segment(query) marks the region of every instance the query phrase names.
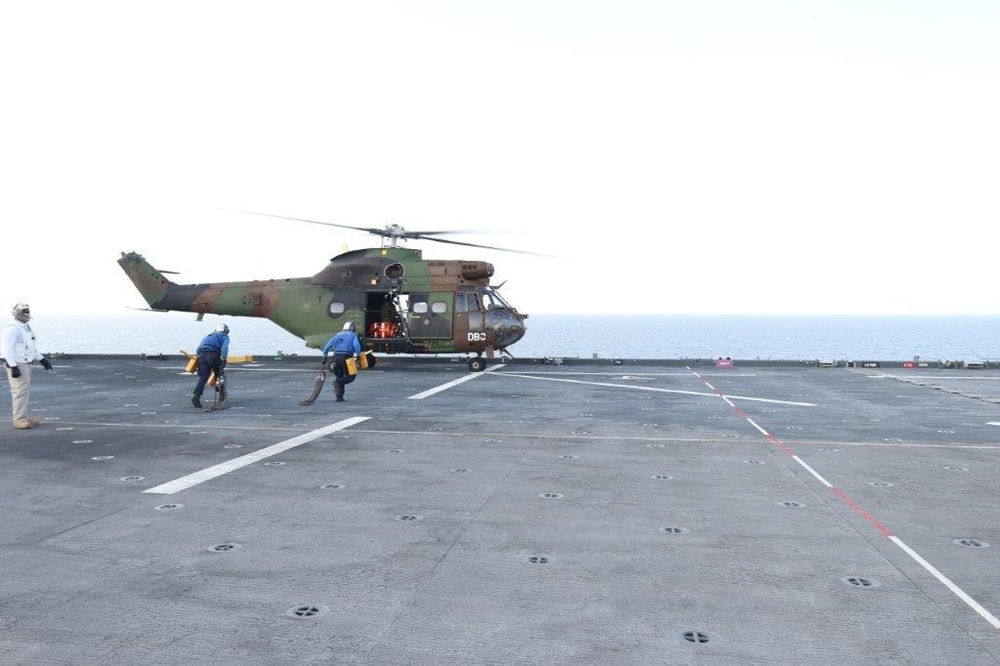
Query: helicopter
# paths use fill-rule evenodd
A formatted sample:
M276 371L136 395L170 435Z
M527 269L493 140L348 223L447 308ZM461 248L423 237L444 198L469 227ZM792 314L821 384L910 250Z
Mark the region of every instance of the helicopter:
M499 294L499 288L489 285L495 271L492 262L424 259L421 250L404 247L399 241L417 239L526 254L534 253L437 238L454 231L408 231L398 224L388 224L384 228L364 227L260 213L253 214L358 230L382 237L380 247L346 251L332 258L327 266L312 276L248 281L178 284L165 276L175 272L156 269L139 252L122 252L118 262L152 310L194 312L200 322L205 313L266 318L304 341L308 348L319 349L348 322L355 322L363 349L389 354L466 354L470 372L484 371L488 359L512 355L507 349L525 335L527 314L522 314Z

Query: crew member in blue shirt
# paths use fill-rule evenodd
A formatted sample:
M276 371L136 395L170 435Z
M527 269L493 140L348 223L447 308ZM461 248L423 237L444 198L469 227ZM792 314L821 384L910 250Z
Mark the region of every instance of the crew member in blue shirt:
M356 327L354 321L349 321L344 324L343 329L332 337L323 348L324 365L326 365L328 354L332 351L334 355L333 371L335 376L334 385L336 402L344 402L345 385L354 381L357 376L347 373L346 363L347 359L353 357L359 360L361 352L360 341L356 333Z
M214 371L217 378L222 376L228 355L229 341L229 327L224 324L219 324L214 331L203 338L197 349L198 364L197 368L198 380L190 403L197 408L203 408L200 398L208 381L210 374Z

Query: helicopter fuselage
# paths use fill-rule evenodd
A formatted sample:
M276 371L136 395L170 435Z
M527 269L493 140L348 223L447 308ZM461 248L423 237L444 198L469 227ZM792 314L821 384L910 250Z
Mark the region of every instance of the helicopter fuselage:
M493 356L495 351L507 353L507 348L524 337L526 315L519 313L488 283L495 269L489 262L454 260L424 260L421 251L397 246L349 251L334 257L324 269L310 277L194 284L175 284L136 252L123 253L118 261L152 309L266 318L304 340L307 347L319 349L348 321L355 321L363 346L376 352L416 354L469 354Z

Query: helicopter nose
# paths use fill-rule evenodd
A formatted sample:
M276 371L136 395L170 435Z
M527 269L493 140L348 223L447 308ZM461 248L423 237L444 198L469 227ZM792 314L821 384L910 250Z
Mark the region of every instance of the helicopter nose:
M520 340L526 332L526 327L524 322L525 316L520 316L512 312L506 312L502 324L495 328L496 347L506 347Z

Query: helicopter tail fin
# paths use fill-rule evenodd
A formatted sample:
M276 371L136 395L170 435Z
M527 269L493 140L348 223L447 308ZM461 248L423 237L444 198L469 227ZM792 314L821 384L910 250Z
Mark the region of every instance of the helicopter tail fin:
M155 307L167 293L170 287L175 284L164 276L170 271L161 271L153 267L142 255L135 252L122 253L118 262L139 291L143 298L150 306Z

